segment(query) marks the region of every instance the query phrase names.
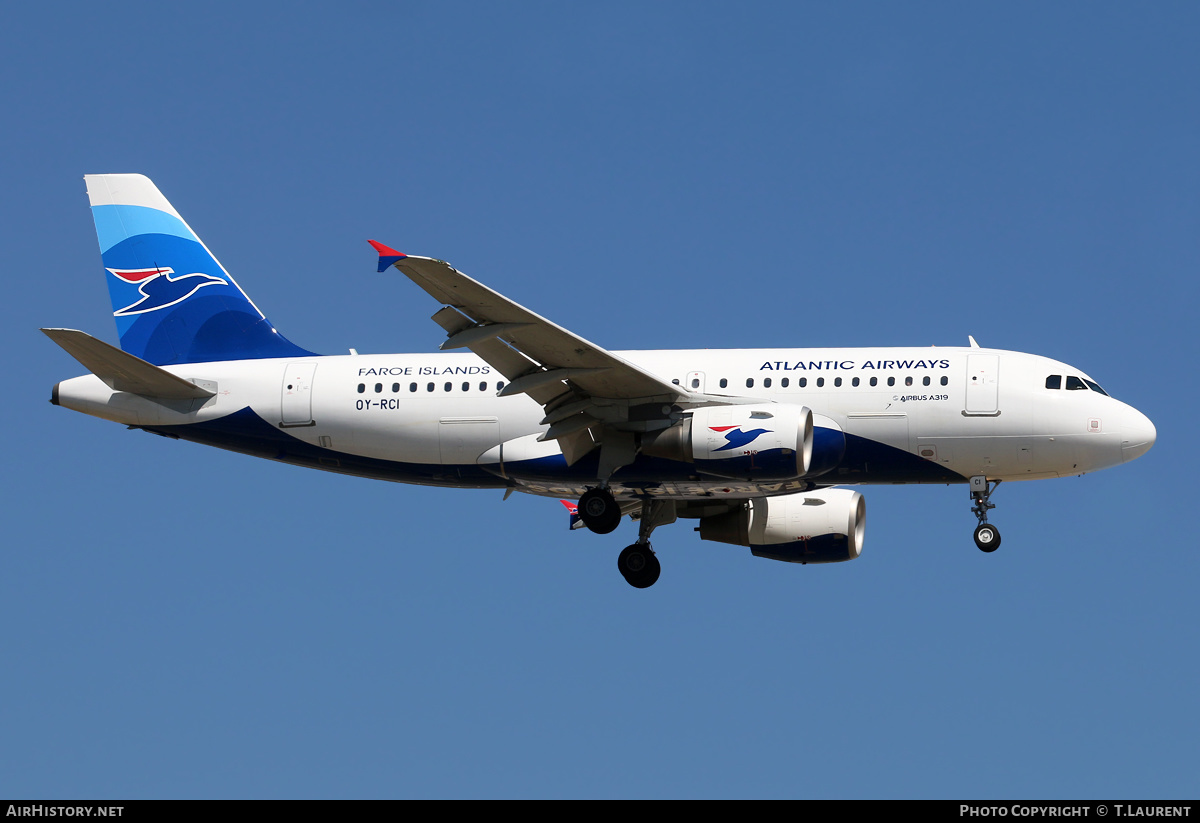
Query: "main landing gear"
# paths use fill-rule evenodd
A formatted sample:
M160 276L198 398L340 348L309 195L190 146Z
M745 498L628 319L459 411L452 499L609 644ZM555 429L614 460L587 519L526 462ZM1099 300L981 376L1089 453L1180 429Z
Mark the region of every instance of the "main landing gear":
M625 548L618 556L618 568L624 578L631 586L641 589L648 588L658 580L661 570L660 564L648 541L644 542L640 541Z
M620 523L621 517L621 510L615 498L607 488L594 488L586 491L581 497L577 506L579 517L590 531L599 534L608 534L615 530Z
M650 535L657 526L671 523L676 520L676 508L674 500L647 500L642 501L639 522L639 536L637 542L623 549L618 557L618 570L630 585L640 589L649 588L659 579L661 566L649 542ZM580 498L577 508L580 519L589 530L599 534L609 534L619 525L622 515L621 509L615 498L607 488L588 489Z
M998 529L987 522L987 511L996 507L989 502L990 496L995 490L1001 481L997 480L990 483L984 475L970 477L970 494L975 503L971 511L978 517L979 524L974 533L974 542L981 551L989 553L995 551L1001 545L1001 537Z
M618 569L628 583L636 588L648 588L658 580L661 570L659 562L652 549L649 539L652 532L658 526L673 523L677 518L675 501L646 499L642 501L639 522L639 536L637 542L625 548L618 557Z

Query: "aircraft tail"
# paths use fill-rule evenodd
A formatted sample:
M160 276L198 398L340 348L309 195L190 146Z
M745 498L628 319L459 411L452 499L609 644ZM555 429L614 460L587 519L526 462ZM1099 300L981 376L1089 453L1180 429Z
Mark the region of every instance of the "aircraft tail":
M88 192L122 350L157 366L184 363L313 355L280 335L147 176L135 174L85 175Z

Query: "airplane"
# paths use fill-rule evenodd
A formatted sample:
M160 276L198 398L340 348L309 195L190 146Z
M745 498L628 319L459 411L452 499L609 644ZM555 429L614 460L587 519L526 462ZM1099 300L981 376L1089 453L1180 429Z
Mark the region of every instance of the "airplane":
M607 351L433 258L407 255L373 240L380 273L394 266L443 306L431 316L446 334L438 353L317 355L282 336L149 179L137 174L85 175L121 348L74 329L41 329L90 373L54 385L51 403L140 430L314 469L404 483L525 493L563 499L574 527L608 535L627 517L637 522L638 539L618 554L618 570L631 586L644 589L657 582L662 568L649 540L654 529L682 519L697 520L700 539L748 547L755 556L800 564L846 561L862 555L866 501L853 486L918 483L967 484L977 522L973 541L985 553L1000 547L1000 532L987 518L1000 482L1079 475L1128 462L1150 450L1157 430L1143 413L1111 397L1082 370L1047 357L978 346L948 347Z

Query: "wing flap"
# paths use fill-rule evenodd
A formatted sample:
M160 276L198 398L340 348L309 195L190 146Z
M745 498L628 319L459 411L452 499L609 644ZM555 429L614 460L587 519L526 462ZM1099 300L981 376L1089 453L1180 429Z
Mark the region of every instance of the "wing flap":
M467 348L494 368L510 381L515 381L524 376L536 373L541 369L538 364L492 335L483 335L478 339L465 344ZM432 319L442 327L452 339L474 328L480 328L455 308L447 306L433 315ZM546 406L569 391L562 382L554 382L550 384L531 387L524 392L541 405Z
M556 439L568 466L572 466L599 445L594 438L590 429L584 429Z

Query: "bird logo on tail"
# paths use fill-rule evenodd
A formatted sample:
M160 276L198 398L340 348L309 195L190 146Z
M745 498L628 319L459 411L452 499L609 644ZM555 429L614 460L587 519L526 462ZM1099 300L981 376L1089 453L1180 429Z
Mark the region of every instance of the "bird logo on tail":
M226 285L227 281L221 278L199 273L194 273L172 277L174 270L169 267L153 267L155 268L129 270L108 268L109 272L123 282L137 285L142 298L134 303L114 312L114 316L125 316L145 313L169 307L185 300L203 286L212 285Z

